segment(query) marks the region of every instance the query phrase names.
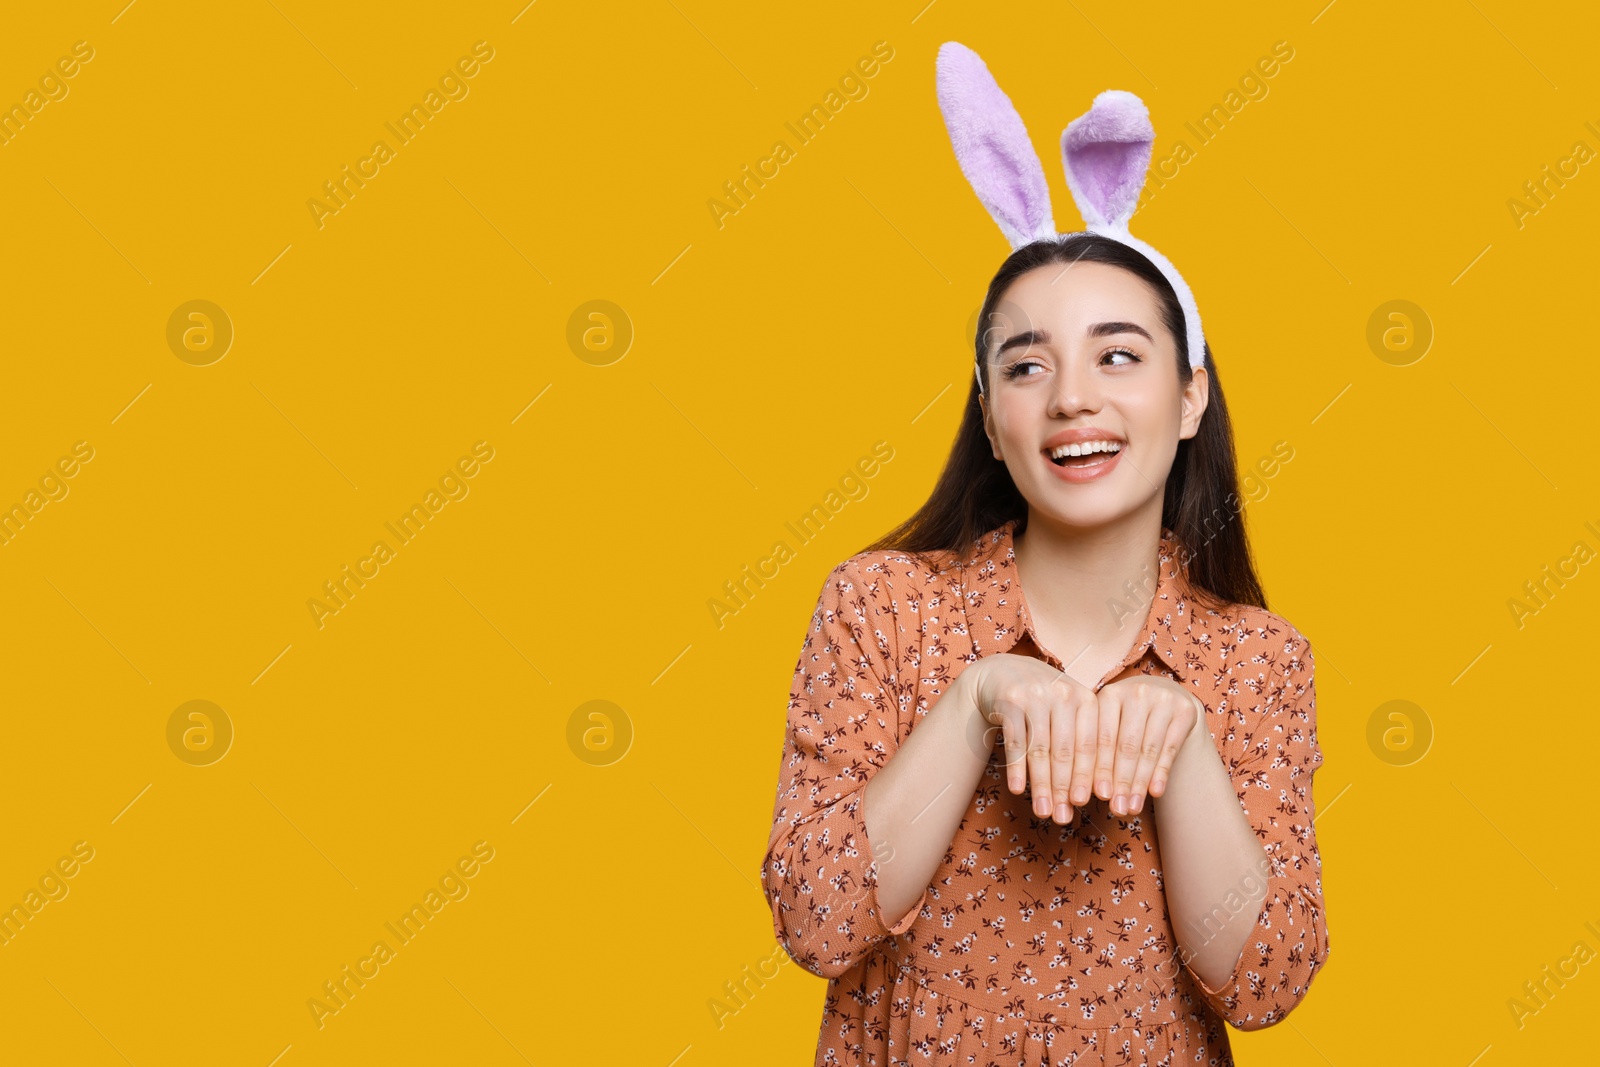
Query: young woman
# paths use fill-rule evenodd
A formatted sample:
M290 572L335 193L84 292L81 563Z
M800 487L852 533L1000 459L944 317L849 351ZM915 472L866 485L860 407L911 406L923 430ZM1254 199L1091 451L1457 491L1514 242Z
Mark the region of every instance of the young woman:
M1247 1031L1278 1023L1303 997L1329 953L1311 795L1319 763L1312 654L1306 637L1266 608L1244 532L1231 428L1210 350L1190 365L1184 307L1164 272L1128 242L1084 232L1022 242L994 277L979 317L975 379L951 455L926 505L879 543L836 566L826 579L792 683L780 779L763 876L777 936L794 961L828 980L816 1064L1232 1064L1226 1025Z

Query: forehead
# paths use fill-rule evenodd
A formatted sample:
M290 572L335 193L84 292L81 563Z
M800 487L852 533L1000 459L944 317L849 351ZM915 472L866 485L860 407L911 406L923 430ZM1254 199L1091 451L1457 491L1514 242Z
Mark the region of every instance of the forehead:
M1032 269L1015 279L995 306L993 325L1019 332L1026 329L1067 330L1094 322L1131 321L1144 326L1158 337L1161 324L1159 301L1153 289L1141 278L1124 269L1104 263L1079 261L1075 263L1051 263Z

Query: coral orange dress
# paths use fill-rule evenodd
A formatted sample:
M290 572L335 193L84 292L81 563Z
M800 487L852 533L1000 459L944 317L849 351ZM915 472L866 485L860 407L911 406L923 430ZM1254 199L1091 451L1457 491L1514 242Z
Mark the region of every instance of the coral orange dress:
M877 903L875 855L863 820L863 788L962 671L981 657L1009 651L1064 666L1037 641L1017 577L1011 521L975 541L967 553L935 556L935 569L908 554L886 550L859 554L835 567L825 582L794 676L772 831L761 873L778 940L797 963L828 981L815 1060L816 1065L968 1064L981 1065L1233 1064L1226 1026L1248 1031L1275 1024L1300 1002L1329 953L1313 814L1312 777L1322 758L1316 735L1313 663L1309 641L1285 620L1259 607L1238 605L1216 612L1194 604L1171 531L1163 528L1155 597L1132 651L1095 689L1138 673L1161 673L1191 688L1207 707L1206 725L1270 863L1268 894L1228 982L1212 989L1191 969L1170 924L1150 798L1138 815L1118 817L1096 796L1064 827L1032 814L1030 792L1011 794L997 746L939 868L917 903L904 915L883 915Z

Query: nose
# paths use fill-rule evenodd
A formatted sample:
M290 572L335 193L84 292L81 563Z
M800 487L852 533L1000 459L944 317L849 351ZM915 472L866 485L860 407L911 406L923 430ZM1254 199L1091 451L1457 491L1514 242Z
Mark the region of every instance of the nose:
M1092 367L1081 359L1070 356L1062 361L1052 384L1048 414L1069 416L1083 412L1098 411L1102 401L1100 382Z

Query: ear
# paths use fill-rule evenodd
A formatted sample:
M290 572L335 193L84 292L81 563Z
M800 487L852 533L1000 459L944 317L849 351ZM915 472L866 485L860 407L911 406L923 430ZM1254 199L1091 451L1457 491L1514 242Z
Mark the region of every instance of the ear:
M1017 112L976 52L954 41L941 45L936 62L936 84L938 100L960 168L1014 250L1033 241L1056 236L1044 170Z
M1198 428L1209 404L1209 374L1203 366L1193 369L1190 381L1184 388L1181 396L1182 410L1180 421L1180 439L1189 439L1197 436Z
M990 447L992 456L995 460L1003 462L1004 458L998 443L999 439L994 424L994 418L992 410L988 403L987 398L980 394L979 399L980 409L982 413L982 426Z
M1097 95L1089 111L1070 122L1062 134L1062 153L1068 186L1089 229L1107 228L1125 231L1144 185L1151 157L1154 133L1147 108L1139 97L1123 90L1106 90Z

